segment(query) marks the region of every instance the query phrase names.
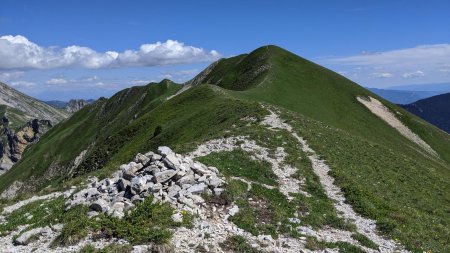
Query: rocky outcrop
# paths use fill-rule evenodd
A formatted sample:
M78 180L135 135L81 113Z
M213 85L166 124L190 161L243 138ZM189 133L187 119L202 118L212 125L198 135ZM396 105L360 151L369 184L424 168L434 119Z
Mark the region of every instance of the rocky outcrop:
M0 142L0 175L10 169L17 161L21 159L22 155L25 150L27 146L38 141L40 137L52 127L52 123L48 120L39 120L35 119L28 122L23 126L16 131L9 127L9 120L5 115L2 120L3 124L2 131L2 142Z
M160 147L157 153L149 152L145 154L137 154L133 162L121 165L118 171L114 174L112 178L107 178L100 181L94 178L90 181L88 187L74 194L71 199L66 202L68 208L81 204L88 205L91 211L89 215L94 216L100 213L106 213L120 218L137 203L142 201L149 196L153 196L155 201L169 202L172 206L178 210L184 210L195 213L198 206L205 202L201 195L204 193L220 195L223 191L224 180L219 177L218 170L214 167L208 167L198 162L187 156L183 156L175 153L168 147ZM180 220L181 214L177 213L173 215L173 220Z
M71 99L68 103L66 107L65 108L66 111L70 113L74 113L80 110L84 107L89 104L89 102L83 99Z
M3 105L7 107L12 108L16 111L20 111L22 113L15 115L25 118L26 120L39 119L49 120L55 124L68 117L69 115L68 113L62 110L59 110L45 103L24 94L10 87L5 84L0 82L0 105Z

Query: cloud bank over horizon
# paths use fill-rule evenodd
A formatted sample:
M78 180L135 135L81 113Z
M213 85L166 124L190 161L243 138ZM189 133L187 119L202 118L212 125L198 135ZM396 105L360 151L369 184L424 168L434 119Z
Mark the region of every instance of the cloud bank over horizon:
M450 82L450 44L435 44L433 45L420 45L415 47L378 52L366 52L356 55L341 57L331 57L319 59L319 62L335 70L339 73L365 86L379 87L397 84L397 85L408 84L431 83L439 83Z
M52 69L67 67L74 67L90 69L115 68L124 67L146 67L168 65L186 64L215 61L221 56L216 50L206 51L202 48L187 45L176 40L169 40L162 42L143 44L136 50L129 49L122 52L112 51L98 52L88 47L74 45L62 48L56 47L42 47L30 41L25 37L21 35L8 35L0 37L0 70Z

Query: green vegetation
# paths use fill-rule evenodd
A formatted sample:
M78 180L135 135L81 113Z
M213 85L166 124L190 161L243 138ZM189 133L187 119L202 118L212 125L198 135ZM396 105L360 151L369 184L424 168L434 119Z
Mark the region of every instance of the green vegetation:
M126 239L131 245L151 243L158 245L162 245L167 243L173 234L169 229L181 226L192 227L192 216L187 214L185 215L182 223L174 223L171 217L173 210L167 203L158 203L152 204L153 198L148 198L129 213L128 212L122 220L102 214L94 219L89 219L87 215L88 207L84 206L77 206L65 211L64 199L61 197L56 199L48 201L35 201L14 211L6 217L6 222L0 225L0 236L7 234L15 230L22 225L30 224L27 228L21 231L16 237L28 230L38 227L43 227L58 224L64 224L61 234L54 240L53 245L72 245L76 244L90 233L96 238L119 238ZM101 252L110 252L108 251L98 251ZM85 250L89 250L88 246Z
M248 243L244 237L235 235L237 236L232 236L228 237L226 241L222 242L220 245L224 250L239 253L260 253L262 252L254 248Z
M67 212L65 216L67 220L64 226L60 236L53 242L58 245L71 245L75 244L81 239L85 237L89 231L94 232L94 238L119 238L126 239L129 243L133 245L149 243L158 244L166 244L173 234L168 229L182 225L173 222L171 218L173 210L167 203L161 204L152 204L152 198L148 198L140 204L122 219L107 216L102 214L96 219L91 219L87 218L87 207L81 206L73 208Z
M82 248L79 252L80 253L128 253L132 251L133 250L132 246L131 246L127 244L122 245L118 244L109 244L109 245L101 249L97 249L93 246L91 245L87 245Z
M267 162L262 162L255 160L251 159L251 153L239 149L228 152L213 153L207 156L198 158L197 160L209 166L214 166L218 168L222 174L228 177L232 176L237 177L241 177L247 179L251 181L269 185L277 185L276 176L271 169L271 165Z
M358 233L356 233L352 235L352 238L356 240L363 246L377 250L379 249L378 245L371 240L367 237L365 235Z
M329 248L338 248L340 253L364 253L365 251L358 247L346 242L341 242L331 243L327 242L319 241L314 237L307 237L306 245L304 246L308 249L313 250L323 250Z
M225 192L222 198L226 198L225 203L235 202L239 208L239 213L229 219L241 228L255 235L265 234L269 234L276 238L280 234L288 234L295 235L298 224L290 223L289 218L294 217L294 212L299 211L304 211L304 207L307 203L299 196L291 202L288 202L285 196L276 189L268 189L256 183L253 183L250 191L248 191L248 185L242 181L236 180L229 181ZM326 225L344 229L354 229L349 225L337 216L330 202L330 206L325 206L320 209L315 209L309 214L301 218L303 225L311 225L318 227ZM320 219L315 217L323 217ZM215 202L220 204L220 201Z
M450 187L447 183L450 179L448 167L431 161L422 155L410 156L401 153L401 149L393 150L369 141L354 136L337 129L328 127L316 121L298 117L291 113L283 115L309 142L312 147L325 159L332 169L332 175L345 194L347 200L358 213L376 220L379 229L393 238L398 239L410 250L420 252L429 250L440 251L447 248L450 231L450 221L448 217L448 208L442 203L450 203Z

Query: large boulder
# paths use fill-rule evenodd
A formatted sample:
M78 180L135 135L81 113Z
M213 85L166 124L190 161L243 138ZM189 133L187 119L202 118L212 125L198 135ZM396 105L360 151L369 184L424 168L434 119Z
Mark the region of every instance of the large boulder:
M97 199L99 200L94 201L89 207L91 211L102 212L107 212L109 209L109 204L106 200L102 199Z
M173 153L173 152L169 147L165 146L162 146L158 147L158 153L164 157L166 157L168 155Z
M174 170L166 170L155 174L154 176L154 180L156 183L160 183L168 181L171 178L176 174L176 171Z

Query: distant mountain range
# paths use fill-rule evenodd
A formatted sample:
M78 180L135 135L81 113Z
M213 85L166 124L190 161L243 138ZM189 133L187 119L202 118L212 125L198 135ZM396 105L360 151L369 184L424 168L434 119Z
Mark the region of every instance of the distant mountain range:
M416 102L400 106L412 113L422 118L450 134L450 93L446 93L417 101Z
M50 105L55 108L59 109L63 109L67 111L68 112L73 113L79 110L84 107L84 106L92 103L96 101L93 99L86 99L88 100L82 99L72 99L69 101L62 101L58 100L44 101L46 104Z
M429 84L418 84L408 85L392 86L385 89L394 90L415 91L433 91L442 93L446 93L450 92L450 83L433 83Z

